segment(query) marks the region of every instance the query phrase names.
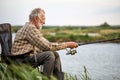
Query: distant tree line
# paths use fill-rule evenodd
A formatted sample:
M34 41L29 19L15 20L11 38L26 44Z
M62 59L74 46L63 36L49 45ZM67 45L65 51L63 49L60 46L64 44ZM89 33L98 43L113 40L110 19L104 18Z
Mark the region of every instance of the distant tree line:
M110 25L106 22L104 22L104 23L99 26L101 27L110 27Z
M93 27L91 28L98 27L104 28L111 27L116 28L120 28L120 25L114 25L116 26L111 25L106 22L103 22L105 23L98 25L100 26L73 26L75 25L71 26L73 25L69 26L50 26L52 25L48 26L48 25L43 26L43 29L51 29L49 28L53 29L57 29L55 30L58 31L62 29L69 29L70 30L82 28L87 29L85 28L89 28ZM15 33L23 26L12 26L12 32Z

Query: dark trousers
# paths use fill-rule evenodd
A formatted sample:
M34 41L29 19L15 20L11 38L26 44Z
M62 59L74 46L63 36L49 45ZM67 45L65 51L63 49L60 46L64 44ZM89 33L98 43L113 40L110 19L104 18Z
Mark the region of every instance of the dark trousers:
M58 79L59 80L64 80L64 73L62 71L60 58L58 53L57 52L47 51L45 52L40 53L30 56L32 55L27 54L23 56L25 57L20 61L22 62L29 62L32 66L36 66L43 65L43 74L45 74L49 79L50 77L50 76L54 74L54 76L55 74ZM21 60L17 60L19 61Z

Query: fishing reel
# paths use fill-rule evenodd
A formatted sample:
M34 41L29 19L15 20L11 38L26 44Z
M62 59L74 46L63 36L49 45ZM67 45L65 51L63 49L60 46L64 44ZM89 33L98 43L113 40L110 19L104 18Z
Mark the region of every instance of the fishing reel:
M75 55L77 52L75 48L73 49L68 50L66 47L67 54L66 52L66 55Z

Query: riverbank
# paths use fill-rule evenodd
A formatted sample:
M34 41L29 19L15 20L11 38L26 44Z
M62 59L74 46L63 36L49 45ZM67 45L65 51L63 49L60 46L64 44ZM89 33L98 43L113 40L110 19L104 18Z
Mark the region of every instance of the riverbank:
M82 26L84 27L76 26L44 26L42 30L43 36L49 40L50 41L55 42L72 41L85 43L83 42L89 42L101 40L107 40L116 38L120 38L120 26L103 26L105 27L98 26L94 27L96 26L89 27L91 26ZM17 32L17 30L18 30L22 27L20 26L13 26L12 28L12 32ZM111 41L113 42L120 43L120 40L114 40L116 41Z

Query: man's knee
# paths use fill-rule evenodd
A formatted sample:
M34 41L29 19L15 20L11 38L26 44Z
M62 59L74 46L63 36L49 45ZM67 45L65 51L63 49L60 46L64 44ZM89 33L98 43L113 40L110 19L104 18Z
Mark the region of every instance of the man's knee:
M55 56L53 52L52 51L49 51L45 52L45 54L50 56L48 57L54 60L55 58Z

